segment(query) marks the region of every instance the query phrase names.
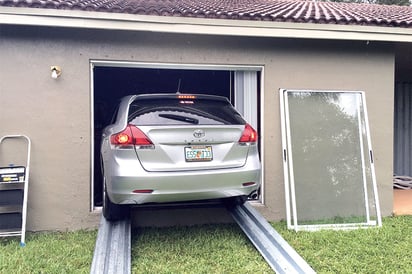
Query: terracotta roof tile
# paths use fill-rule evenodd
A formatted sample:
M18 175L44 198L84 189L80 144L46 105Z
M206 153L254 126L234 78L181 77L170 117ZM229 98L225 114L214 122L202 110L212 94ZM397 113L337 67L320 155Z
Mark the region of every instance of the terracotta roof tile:
M82 10L86 11L120 13L163 16L173 16L203 18L272 21L281 22L294 22L309 23L366 25L377 26L412 27L412 7L366 4L303 1L287 0L66 0L0 0L0 6L74 10Z

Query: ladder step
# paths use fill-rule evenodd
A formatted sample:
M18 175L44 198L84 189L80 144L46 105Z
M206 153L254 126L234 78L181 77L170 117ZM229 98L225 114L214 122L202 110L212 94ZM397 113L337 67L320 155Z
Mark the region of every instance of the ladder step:
M30 168L31 140L25 135L6 135L0 138L0 148L6 145L3 141L8 140L7 144L12 146L9 151L16 150L14 153L6 153L1 155L3 159L10 158L7 156L14 156L8 161L9 165L7 166L0 167L0 237L13 236L21 236L20 241L20 245L21 247L25 246L25 239L27 210L28 192ZM27 145L27 154L26 163L21 165L16 165L14 154L22 150L16 148L16 145L20 147L21 143L20 141L13 141L10 139L24 139ZM16 161L21 162L21 160Z
M0 237L15 236L20 236L22 235L21 230L21 228L19 227L17 228L1 229L0 230Z
M0 214L17 213L21 213L22 211L22 205L0 205Z
M24 183L0 183L0 190L23 190L24 188Z

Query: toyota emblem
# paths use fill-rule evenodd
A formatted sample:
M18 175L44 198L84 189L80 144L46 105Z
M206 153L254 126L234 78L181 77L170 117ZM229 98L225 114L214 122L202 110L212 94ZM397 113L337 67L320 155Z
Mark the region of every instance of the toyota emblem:
M201 138L205 136L205 132L203 130L199 129L197 130L195 130L193 134L194 137L197 138Z

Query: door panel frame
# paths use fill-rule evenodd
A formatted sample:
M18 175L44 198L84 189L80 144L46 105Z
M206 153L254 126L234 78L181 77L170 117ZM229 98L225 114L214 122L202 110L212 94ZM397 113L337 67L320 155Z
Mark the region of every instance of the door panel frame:
M238 100L236 104L236 98L230 98L230 100L235 102L235 108L239 107L239 112L256 128L260 128L260 151L262 166L261 180L262 180L260 203L264 204L264 158L264 104L263 106L264 98L264 65L232 65L210 64L197 64L159 63L150 63L144 62L122 61L95 60L90 60L90 116L91 144L91 156L90 185L90 211L100 210L101 207L96 207L94 204L94 173L95 163L94 149L95 143L94 136L95 132L94 117L94 67L101 67L126 68L168 69L180 70L219 70L234 71L235 73L249 72L249 78L251 73L256 72L256 77L260 78L256 80L261 83L260 85L260 90L257 90L261 102L258 102L257 95L251 103L255 106L250 106L246 103L253 99L253 94L247 91L243 100ZM250 80L246 79L245 83L250 85ZM235 95L243 93L235 91ZM241 106L236 106L237 104L241 104ZM260 77L259 76L258 72L260 72ZM258 121L260 122L258 126Z

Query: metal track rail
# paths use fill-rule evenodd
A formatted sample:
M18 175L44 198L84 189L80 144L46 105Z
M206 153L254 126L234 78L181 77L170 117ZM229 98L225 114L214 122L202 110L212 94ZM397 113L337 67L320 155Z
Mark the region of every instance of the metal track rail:
M276 231L257 210L255 210L247 201L244 205L228 208L235 220L250 240L265 259L273 270L277 273L316 273L309 265Z
M131 273L131 224L130 219L114 222L108 222L102 215L98 233L94 253L90 274L110 274Z
M228 208L234 219L270 266L276 273L316 273L302 257L286 242L266 220L263 216L248 203L243 205ZM109 222L102 215L97 238L90 274L104 274L131 273L131 223L130 219L116 222Z

